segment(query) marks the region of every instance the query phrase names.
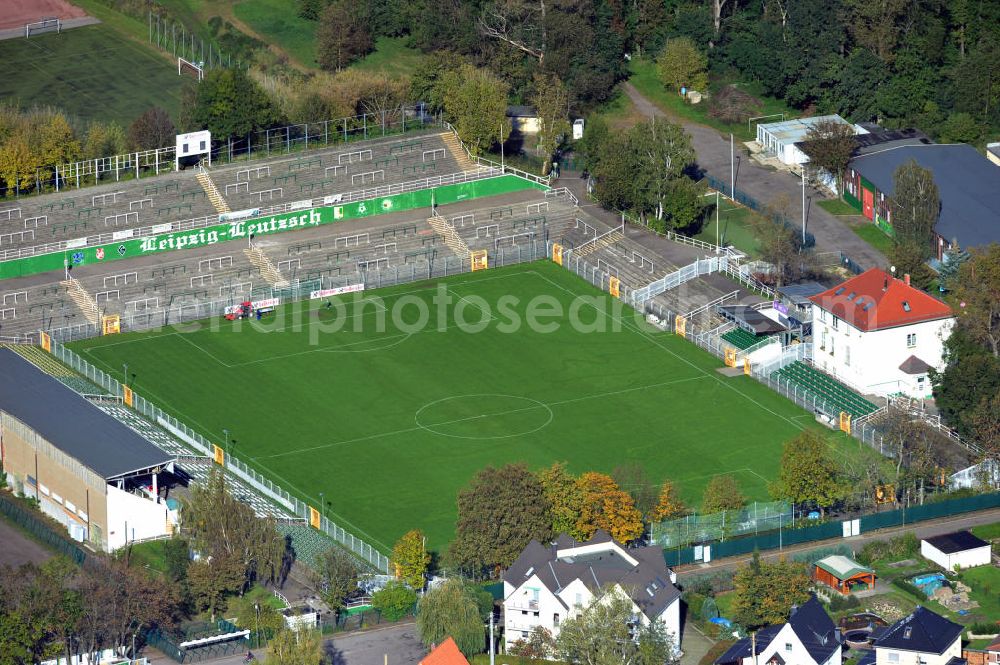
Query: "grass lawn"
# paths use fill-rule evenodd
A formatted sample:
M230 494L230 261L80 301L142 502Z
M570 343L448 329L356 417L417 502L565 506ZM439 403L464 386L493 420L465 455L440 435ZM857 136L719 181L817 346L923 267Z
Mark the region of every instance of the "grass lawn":
M971 588L970 595L970 600L978 601L980 607L971 611L971 613L983 617L986 621L993 622L1000 621L1000 568L990 565L968 569L962 572L960 576L961 580Z
M374 51L352 65L356 69L368 71L384 71L393 75L410 75L425 58L424 54L408 45L408 37L402 37L393 38L387 37L379 37L376 41Z
M86 340L70 345L87 359L117 376L127 361L137 391L217 442L226 427L238 444L233 453L315 506L322 491L331 507L330 517L385 550L409 528L424 529L431 549L441 549L453 535L456 493L483 467L521 460L536 469L564 459L575 474L590 470L608 472L624 462L639 461L656 481L666 477L676 481L686 502L697 506L707 478L724 471L733 474L750 500L768 497L767 482L777 474L783 443L806 427L818 427L810 414L747 376L724 378L716 371L722 362L683 339L648 327L631 309L553 263L545 261L345 296L330 310L318 301L283 306L271 321L230 323L217 319L198 325ZM864 455L872 451L844 435L828 433L836 455ZM543 326L525 324L541 311Z
M972 528L971 530L973 534L985 540L989 540L1000 539L1000 522L991 524L978 526Z
M759 256L759 252L757 240L750 227L749 220L751 213L749 209L735 206L723 199L720 199L720 213L717 233L716 215L714 211L710 214L710 218L702 229L695 237L701 240L715 244L717 239L722 246L731 245L753 257Z
M834 215L859 215L859 212L849 204L842 200L838 199L824 199L817 202L819 206L828 212Z
M40 104L58 107L70 115L85 120L97 119L117 121L126 127L150 106L159 105L176 118L180 108L181 92L185 79L177 76L176 67L151 47L137 42L110 25L98 24L35 37L0 41L0 59L9 75L0 77L0 98L20 102L24 105Z
M733 133L741 142L756 138L755 129L749 129L746 121L730 124L708 116L709 105L706 99L697 105L689 104L677 93L666 90L658 74L656 64L653 60L634 58L630 64L631 76L629 80L642 94L669 114L682 119L703 124L714 128L724 133ZM763 105L754 116L765 116L784 112L786 120L801 116L801 111L790 108L781 100L767 97L762 94L757 83L736 83L744 91L760 100ZM713 80L710 84L710 93L720 90L732 81ZM781 121L780 117L763 119L762 122Z
M298 16L293 5L285 0L245 0L232 6L235 16L249 26L268 41L277 44L294 59L302 65L312 68L316 68L315 32L317 23Z
M890 254L893 244L892 239L874 224L866 222L862 224L849 224L853 231L875 249L884 254Z
M164 546L167 541L161 540L138 543L131 546L129 557L130 565L143 567L160 574L166 573L167 569L167 564Z

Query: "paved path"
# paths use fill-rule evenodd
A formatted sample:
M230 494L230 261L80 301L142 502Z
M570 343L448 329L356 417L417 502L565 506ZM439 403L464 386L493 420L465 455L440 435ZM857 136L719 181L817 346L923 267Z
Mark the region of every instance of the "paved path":
M761 559L772 560L795 553L843 543L858 551L867 543L876 540L885 540L906 533L914 533L918 539L966 529L975 526L1000 522L1000 508L926 521L913 524L874 531L850 538L837 538L800 544L780 550L769 550L761 552ZM680 582L687 576L723 570L733 570L749 561L753 555L742 555L717 560L707 564L690 564L675 568Z
M715 643L716 642L708 637L698 629L690 619L685 621L682 633L682 647L683 655L680 661L680 665L698 665Z
M825 252L841 251L865 268L886 266L888 262L884 256L855 234L846 223L814 203L823 198L816 190L807 187L807 230L814 235L818 251ZM792 204L791 219L801 223L801 182L791 174L772 170L757 164L748 158L741 146L736 145L736 187L765 204L781 194L787 195ZM711 175L727 183L731 180L730 140L711 128L693 123L681 121L683 127L691 137L700 168ZM651 117L667 117L666 113L645 97L630 82L624 82L621 87L637 109L644 115Z
M0 519L0 565L8 565L16 567L29 562L42 563L54 555L39 543L31 539L10 523L4 519Z

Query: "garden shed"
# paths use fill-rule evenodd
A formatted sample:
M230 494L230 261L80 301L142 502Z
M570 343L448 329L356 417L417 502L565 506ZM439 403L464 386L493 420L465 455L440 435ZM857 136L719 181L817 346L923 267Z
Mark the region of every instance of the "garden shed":
M846 556L840 555L830 555L816 562L813 573L813 579L823 583L843 594L850 594L855 588L860 587L864 590L874 588L875 574L873 570Z
M946 570L951 571L957 568L966 568L989 564L991 560L991 544L967 531L960 531L928 538L921 540L921 555L925 558L936 563Z

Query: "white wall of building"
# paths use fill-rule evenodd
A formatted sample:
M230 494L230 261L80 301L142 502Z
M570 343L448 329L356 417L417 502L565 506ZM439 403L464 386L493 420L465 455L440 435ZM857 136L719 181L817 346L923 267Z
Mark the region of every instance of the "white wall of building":
M841 653L838 648L831 657L823 663L816 663L790 625L786 623L767 647L757 658L757 663L767 663L773 656L778 655L786 664L805 665L841 665ZM753 662L751 658L744 659L745 663Z
M505 640L508 647L518 640L527 638L536 626L541 626L550 631L553 635L557 634L556 619L560 622L567 617L567 609L559 599L541 581L536 575L532 575L507 596L504 603Z
M169 533L167 526L168 513L165 503L156 503L151 500L123 491L109 484L107 498L107 547L112 551L125 546L127 542L163 536Z
M960 635L941 655L922 652L883 648L876 648L876 665L944 665L952 658L962 658Z
M915 398L931 397L932 389L930 378L906 374L898 368L911 354L940 370L944 367L944 344L954 324L954 318L936 320L867 332L863 332L814 304L813 309L813 345L815 366L864 392L884 395L902 393Z
M991 561L991 548L989 544L985 546L951 554L947 554L939 550L926 540L921 540L921 555L925 558L936 563L946 570L950 571L954 570L956 565L963 569L983 565L989 565Z

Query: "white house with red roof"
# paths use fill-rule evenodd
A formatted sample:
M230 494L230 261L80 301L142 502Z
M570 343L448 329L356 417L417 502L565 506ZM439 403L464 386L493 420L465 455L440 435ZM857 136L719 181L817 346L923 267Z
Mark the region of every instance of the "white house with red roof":
M880 269L871 269L810 298L813 309L813 358L817 367L864 393L884 395L902 394L916 398L931 397L932 389L928 374L929 368L944 369L944 343L950 335L955 319L951 308L941 301L910 285L908 276L898 279Z

